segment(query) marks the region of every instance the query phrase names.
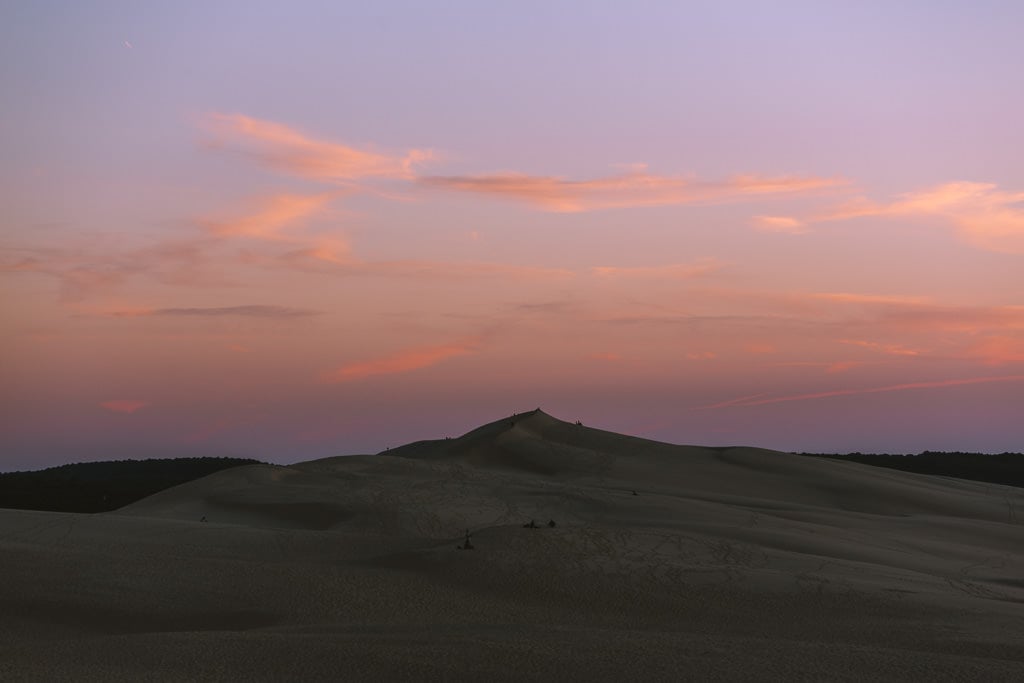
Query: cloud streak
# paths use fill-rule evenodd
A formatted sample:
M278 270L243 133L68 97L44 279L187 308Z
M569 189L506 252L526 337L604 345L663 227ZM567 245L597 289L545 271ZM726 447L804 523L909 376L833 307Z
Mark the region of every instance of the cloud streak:
M977 248L1008 253L1024 254L1024 192L1004 191L996 184L965 181L957 181L903 194L889 202L877 202L861 197L805 219L790 217L755 217L755 224L764 229L789 225L800 226L866 217L931 217L946 221L953 225L963 239Z
M375 359L345 365L321 375L322 382L334 384L353 381L372 376L404 373L432 366L451 358L476 353L480 347L480 342L477 338L447 344L406 349L394 354Z
M417 179L420 184L427 187L479 194L524 202L542 210L567 213L619 208L689 204L706 204L730 202L775 195L802 194L837 188L847 183L844 179L789 176L772 177L741 174L720 182L699 181L689 177L655 175L639 171L622 175L586 180L571 180L550 176L538 176L516 173L456 176L424 176Z
M896 344L886 344L864 340L841 339L840 342L844 344L856 346L873 350L889 355L904 356L917 356L921 354L922 350L910 348Z
M204 120L204 127L213 137L213 146L229 148L252 157L262 164L277 171L321 182L342 183L368 178L413 179L415 166L431 158L430 150L412 149L400 155L387 154L368 149L360 149L342 144L315 139L298 130L282 124L237 114L213 113Z
M115 317L145 317L158 316L181 317L216 317L233 316L280 319L288 319L321 315L321 311L273 305L242 305L226 307L191 307L148 309L119 311L108 314Z
M59 300L66 303L79 302L98 292L121 286L132 277L141 276L166 284L204 286L225 284L226 280L222 273L207 268L210 249L217 245L217 240L201 237L190 240L166 241L152 246L115 252L106 252L86 249L13 249L26 255L13 263L0 263L0 271L17 272L32 272L50 276L59 280Z
M284 234L284 230L301 223L306 219L324 210L329 203L339 195L336 193L321 193L310 195L284 194L273 195L260 200L244 215L228 220L204 220L199 223L211 234L221 237L241 237L274 241L295 238Z
M672 279L684 280L697 278L722 270L723 264L715 259L705 259L693 263L656 266L626 267L606 266L591 267L591 272L595 275L602 278L627 278Z
M754 227L762 231L792 234L802 234L808 231L807 226L801 221L792 217L782 216L759 215L753 218Z

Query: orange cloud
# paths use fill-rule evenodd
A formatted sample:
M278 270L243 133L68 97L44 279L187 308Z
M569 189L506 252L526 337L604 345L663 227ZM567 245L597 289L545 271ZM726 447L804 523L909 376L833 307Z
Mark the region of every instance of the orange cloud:
M204 127L215 136L215 144L223 146L234 145L237 149L254 157L271 168L309 179L327 182L349 181L371 177L412 179L414 166L431 158L432 154L429 150L410 150L400 156L384 154L369 150L362 150L341 144L314 139L297 130L281 124L240 115L215 113L207 117Z
M808 223L845 220L864 216L933 216L950 221L965 240L979 248L1010 253L1024 253L1024 192L1008 192L1000 190L996 184L963 181L948 183L916 192L905 193L890 203L879 203L861 198L809 219Z
M841 339L840 343L867 348L891 355L910 356L916 356L921 354L921 350L909 348L895 344L884 344L876 342L860 340Z
M351 249L347 241L337 237L320 237L311 246L297 253L302 256L315 260L336 264L343 264L352 261Z
M424 186L503 197L526 202L544 210L558 212L579 212L613 208L729 202L766 195L804 193L834 188L847 182L840 179L789 176L769 177L742 175L718 182L704 182L685 177L652 175L641 171L617 176L579 181L567 180L556 177L510 173L470 176L430 176L417 178Z
M1024 375L1008 375L1010 376L981 377L921 382L910 383L860 389L846 389L795 395L765 398L747 397L699 407L694 409L714 409L728 407L746 407L785 402L820 399L840 396L879 393L917 389L936 388L1002 382L1017 382L1024 381Z
M989 336L970 347L967 352L969 356L980 358L985 363L991 365L1024 362L1024 338L1018 338L1007 336Z
M754 227L764 231L794 234L802 234L808 231L806 225L801 221L792 217L782 216L771 216L761 215L753 217Z
M243 237L267 240L277 240L286 239L282 231L323 210L329 202L338 196L336 193L321 193L313 195L280 194L263 199L246 215L225 221L202 220L203 227L213 234L222 237Z
M346 365L324 374L322 380L328 383L341 383L378 375L403 373L435 365L449 358L476 353L479 349L479 341L474 339L450 344L409 349L381 358Z
M148 405L148 402L139 400L120 400L113 400L102 402L98 405L112 412L131 414Z

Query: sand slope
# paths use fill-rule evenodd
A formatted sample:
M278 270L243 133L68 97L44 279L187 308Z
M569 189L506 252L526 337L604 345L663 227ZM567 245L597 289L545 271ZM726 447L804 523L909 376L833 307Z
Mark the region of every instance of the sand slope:
M594 679L841 680L1024 680L1024 490L744 448L707 449L658 443L562 422L538 411L497 420L456 439L420 442L375 455L332 458L283 467L259 465L227 470L155 495L115 513L93 516L0 510L0 678L296 679ZM467 528L475 550L457 550ZM532 518L541 528L522 528Z

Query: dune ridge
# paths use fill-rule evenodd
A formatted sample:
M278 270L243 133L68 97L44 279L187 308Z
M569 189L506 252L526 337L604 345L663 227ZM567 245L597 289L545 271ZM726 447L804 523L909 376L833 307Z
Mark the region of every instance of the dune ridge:
M155 671L169 679L404 678L408 677L601 680L640 676L654 680L792 680L1023 679L1024 671L1024 490L811 458L754 448L681 446L646 440L561 421L538 410L499 419L456 438L422 441L376 454L334 457L287 466L253 465L224 470L99 516L0 510L0 549L7 559L0 587L0 610L9 616L1 627L0 675L49 676L70 666L83 679L128 678ZM132 655L115 660L113 648L128 648ZM468 531L473 550L460 550Z

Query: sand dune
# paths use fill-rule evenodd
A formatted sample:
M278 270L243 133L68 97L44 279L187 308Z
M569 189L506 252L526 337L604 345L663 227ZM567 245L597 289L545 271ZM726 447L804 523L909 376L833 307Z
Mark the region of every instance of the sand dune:
M567 423L537 411L501 419L455 439L419 442L375 455L337 457L284 467L257 465L228 470L170 489L113 513L94 516L0 510L0 679L298 680L469 679L827 680L1024 680L1024 490L744 448L704 448L663 444ZM474 550L457 550L468 528Z

